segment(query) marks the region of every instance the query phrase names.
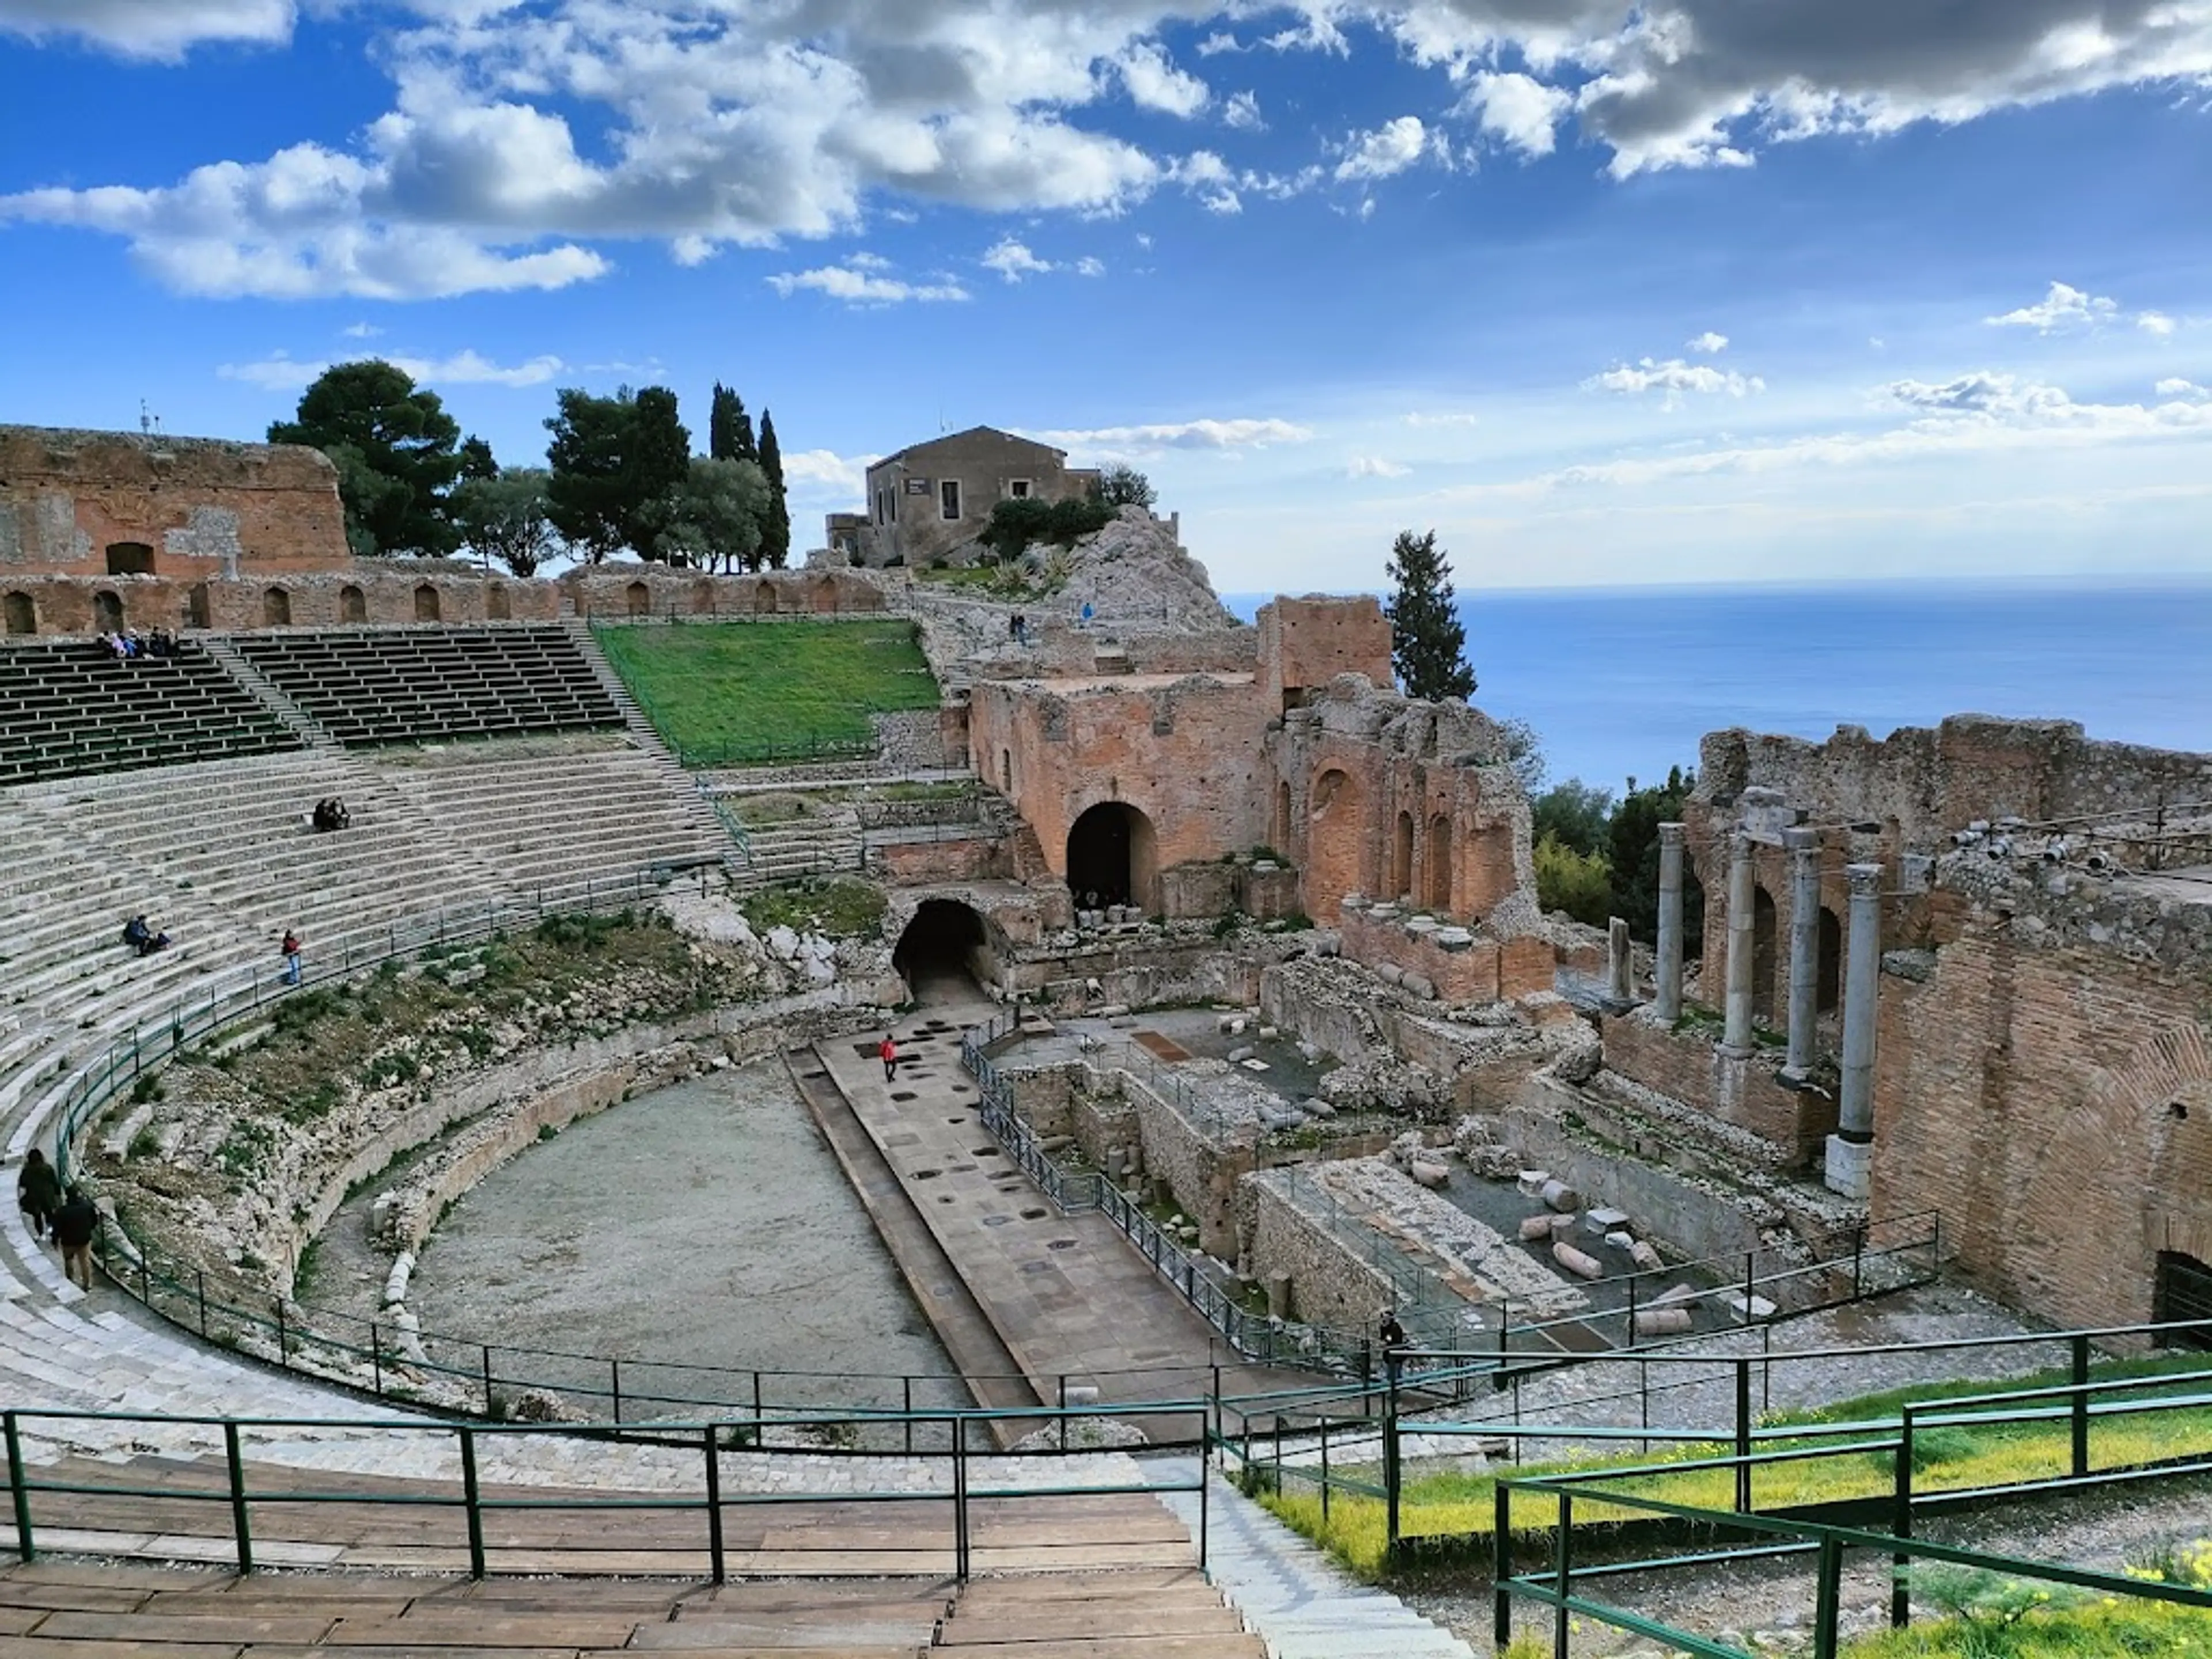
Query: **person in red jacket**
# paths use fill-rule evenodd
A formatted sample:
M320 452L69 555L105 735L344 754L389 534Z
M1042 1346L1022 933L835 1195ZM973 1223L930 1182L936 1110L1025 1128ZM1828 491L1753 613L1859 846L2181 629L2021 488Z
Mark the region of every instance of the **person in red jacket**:
M897 1048L894 1036L887 1032L883 1038L878 1051L884 1070L885 1081L889 1083L895 1080L897 1060Z

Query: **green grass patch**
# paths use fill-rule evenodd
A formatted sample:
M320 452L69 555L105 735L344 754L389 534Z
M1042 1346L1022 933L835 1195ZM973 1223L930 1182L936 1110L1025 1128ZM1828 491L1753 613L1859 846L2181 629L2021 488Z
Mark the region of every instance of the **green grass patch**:
M871 713L935 708L942 696L908 621L606 626L596 631L601 647L679 759L688 767L742 764L821 749L852 750L872 743Z
M780 926L801 933L813 933L832 939L876 939L880 934L888 902L881 889L859 880L809 878L763 889L747 895L740 902L748 923L759 933Z

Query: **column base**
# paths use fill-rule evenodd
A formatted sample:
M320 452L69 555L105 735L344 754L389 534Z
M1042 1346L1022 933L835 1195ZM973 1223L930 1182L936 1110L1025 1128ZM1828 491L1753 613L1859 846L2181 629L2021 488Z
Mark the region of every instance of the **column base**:
M1848 1140L1839 1134L1831 1134L1826 1144L1824 1183L1829 1189L1850 1199L1864 1200L1869 1196L1872 1144Z

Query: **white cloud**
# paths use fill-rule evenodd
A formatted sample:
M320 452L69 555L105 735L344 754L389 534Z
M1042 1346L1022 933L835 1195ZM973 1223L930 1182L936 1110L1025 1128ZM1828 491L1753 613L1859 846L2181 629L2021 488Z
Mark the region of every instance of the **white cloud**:
M1255 132L1266 131L1267 125L1261 112L1255 94L1249 89L1232 94L1224 104L1222 118L1224 125L1233 129Z
M1632 365L1623 364L1584 380L1583 388L1635 396L1655 391L1665 393L1670 401L1684 394L1711 395L1723 394L1740 398L1765 390L1763 379L1676 359L1656 361L1646 356Z
M1174 65L1158 45L1148 41L1130 47L1116 64L1131 100L1141 106L1185 118L1197 115L1209 103L1212 94L1202 81Z
M1105 274L1106 267L1103 261L1095 256L1083 256L1074 262L1073 268L1079 275L1088 277L1099 277Z
M1408 465L1382 458L1355 456L1347 467L1347 477L1356 479L1370 477L1395 478L1406 477L1413 470Z
M2029 327L2039 333L2049 334L2081 328L2094 328L2110 319L2118 310L2117 302L2111 298L2094 295L2054 280L2042 301L1984 319L1991 326Z
M1481 416L1470 412L1449 411L1411 411L1402 417L1405 424L1416 428L1437 428L1479 425Z
M1196 48L1197 54L1203 58L1224 53L1235 53L1249 50L1233 34L1222 31L1215 31L1200 42Z
M1705 355L1717 355L1725 350L1729 343L1729 337L1712 331L1706 331L1686 342L1685 349L1692 352Z
M1171 450L1227 451L1310 441L1315 434L1311 428L1279 418L1206 419L1182 422L1135 425L1084 429L1048 430L1032 434L1058 447L1116 455L1152 454Z
M855 501L865 494L866 469L878 458L872 454L844 457L825 448L783 454L781 459L785 477L794 493L819 497Z
M383 360L404 371L418 382L429 385L477 384L520 388L544 385L569 368L558 356L543 355L514 365L501 365L469 349L441 359L381 354ZM257 362L220 365L217 375L273 391L302 391L332 365L330 361L295 360L280 352Z
M2164 398L2186 399L2212 398L2212 387L2200 386L2179 377L2169 377L2158 381L2154 389L2156 395Z
M1059 268L1054 263L1039 258L1026 245L1009 234L981 255L980 264L1000 275L1007 283L1017 283L1027 276L1050 272Z
M1374 180L1391 177L1418 163L1428 145L1428 131L1418 116L1401 116L1370 131L1356 135L1346 143L1343 157L1335 167L1334 175L1339 181Z
M295 0L0 0L0 35L16 33L36 42L56 37L73 37L128 57L173 60L195 44L222 41L276 45L289 40L295 15Z
M854 307L878 307L909 302L943 302L967 301L971 295L953 281L916 284L881 274L884 263L862 258L842 265L771 275L765 280L783 298L802 290L812 290Z
M1174 165L1170 173L1174 181L1191 191L1207 211L1224 216L1241 213L1243 205L1237 185L1237 175L1219 155L1207 149L1194 152Z
M1527 74L1486 72L1474 76L1461 105L1463 111L1474 115L1482 131L1529 158L1550 155L1555 148L1557 125L1572 109L1574 96L1565 89L1545 85Z
M382 328L362 320L349 325L340 331L344 337L357 339L367 339L379 337L385 331Z
M2145 311L2137 314L2135 319L2136 326L2141 330L2160 337L2171 337L2178 328L2177 320L2169 315L2154 311Z

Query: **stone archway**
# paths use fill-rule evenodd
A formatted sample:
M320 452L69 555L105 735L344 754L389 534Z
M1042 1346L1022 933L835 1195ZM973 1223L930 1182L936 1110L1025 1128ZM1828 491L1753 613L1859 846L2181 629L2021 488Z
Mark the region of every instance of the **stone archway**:
M1361 889L1364 850L1370 840L1362 793L1357 781L1345 770L1331 767L1317 775L1310 790L1307 831L1306 908L1309 914L1326 926L1336 922L1342 898Z
M272 586L264 590L263 597L263 625L270 628L289 627L293 622L289 593L282 586Z
M926 898L902 933L892 954L892 966L906 986L911 1000L921 1006L973 1000L993 971L984 919L971 905L954 899Z
M414 616L416 622L435 623L441 619L441 603L439 590L433 585L425 583L416 586L414 592Z
M37 629L36 605L31 595L26 592L14 591L4 596L4 631L9 635L35 635Z
M365 593L360 586L349 584L341 587L339 597L339 619L343 624L366 624Z
M634 580L628 584L624 591L627 615L635 617L650 617L653 609L650 589L643 580Z
M1079 817L1069 831L1066 846L1067 884L1079 907L1094 908L1114 904L1133 904L1150 914L1158 910L1157 836L1149 818L1140 810L1121 801L1095 804Z
M486 597L486 614L489 620L509 620L512 617L512 606L509 589L505 583L494 582L488 586Z
M122 631L125 625L125 614L121 598L112 591L101 590L94 596L94 617L95 630L101 633L114 633Z
M1426 908L1440 915L1449 914L1452 902L1454 868L1452 822L1449 815L1439 813L1431 818L1426 846Z

